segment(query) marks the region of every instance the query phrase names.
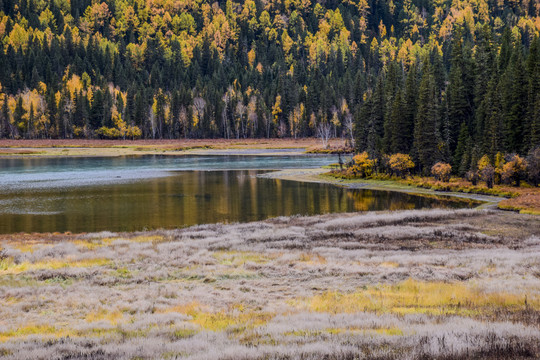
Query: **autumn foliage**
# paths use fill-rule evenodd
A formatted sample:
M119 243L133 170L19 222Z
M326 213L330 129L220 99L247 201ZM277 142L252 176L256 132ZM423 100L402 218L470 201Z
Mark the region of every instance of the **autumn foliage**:
M431 168L431 172L435 179L439 181L448 182L450 179L451 172L452 168L450 164L442 162L438 162Z
M514 155L509 162L503 165L502 177L503 181L508 184L515 184L516 186L520 186L520 182L525 178L526 172L526 163L524 159L517 155Z
M375 163L376 165L376 160L370 159L367 151L362 153L358 154L353 157L353 164L348 170L349 173L355 176L362 178L368 177L372 175L374 171Z
M404 177L409 174L410 170L414 168L415 165L410 156L411 155L398 153L390 156L389 163L390 168L392 172L399 176Z

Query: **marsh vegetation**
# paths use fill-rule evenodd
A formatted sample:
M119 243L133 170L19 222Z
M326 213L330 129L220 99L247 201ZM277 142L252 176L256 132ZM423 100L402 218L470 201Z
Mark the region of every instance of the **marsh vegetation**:
M174 359L178 358L201 359L325 359L523 358L540 357L540 219L531 216L478 210L418 210L377 213L334 214L306 217L281 217L253 223L201 225L183 229L121 234L107 232L79 235L14 235L1 237L0 270L0 357L8 359Z

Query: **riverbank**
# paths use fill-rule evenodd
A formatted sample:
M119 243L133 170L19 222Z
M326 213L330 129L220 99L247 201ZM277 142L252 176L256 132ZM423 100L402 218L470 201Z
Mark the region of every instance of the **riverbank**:
M295 155L309 151L313 151L321 147L320 140L315 138L303 138L301 139L192 139L168 140L0 140L0 156L9 157L34 156L84 156L88 157L99 156L160 155ZM329 145L334 148L340 148L344 146L344 140L338 139L331 139Z
M501 201L505 200L505 198L496 196L472 193L439 191L427 188L412 186L392 180L353 179L351 180L340 179L327 175L328 169L320 169L287 169L259 175L261 177L285 180L289 180L307 182L326 183L351 189L381 190L401 192L418 195L433 196L447 196L483 202L477 209L493 209L497 207Z
M57 236L29 235L23 240L13 237L0 240L0 359L98 358L103 359L316 359L343 360L357 358L398 359L421 359L478 358L487 359L539 357L540 321L540 218L531 216L479 210L434 210L334 214L308 217L284 217L243 224L210 224L175 230L131 233L100 233Z

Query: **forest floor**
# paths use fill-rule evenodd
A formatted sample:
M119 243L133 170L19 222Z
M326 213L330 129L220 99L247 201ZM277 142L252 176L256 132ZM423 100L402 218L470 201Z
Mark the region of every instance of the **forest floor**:
M2 235L0 243L0 359L222 359L466 359L540 358L540 217L492 210L430 210L336 214L306 217L281 217L253 223L200 225L183 229L132 233L56 234Z
M186 154L219 155L235 154L252 155L283 155L296 154L321 148L320 139L314 138L291 139L187 139L173 140L64 140L0 140L0 156L111 156L134 155L182 155ZM345 145L343 139L332 139L329 144L331 148L341 148Z

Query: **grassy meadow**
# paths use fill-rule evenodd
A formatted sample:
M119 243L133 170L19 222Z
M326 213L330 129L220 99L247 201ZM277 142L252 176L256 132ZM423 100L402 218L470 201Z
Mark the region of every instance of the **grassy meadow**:
M4 235L0 241L0 358L7 359L383 359L540 358L540 219L534 216L483 210L419 210L357 214L340 214L305 217L281 217L254 223L204 225L175 230L126 233Z

